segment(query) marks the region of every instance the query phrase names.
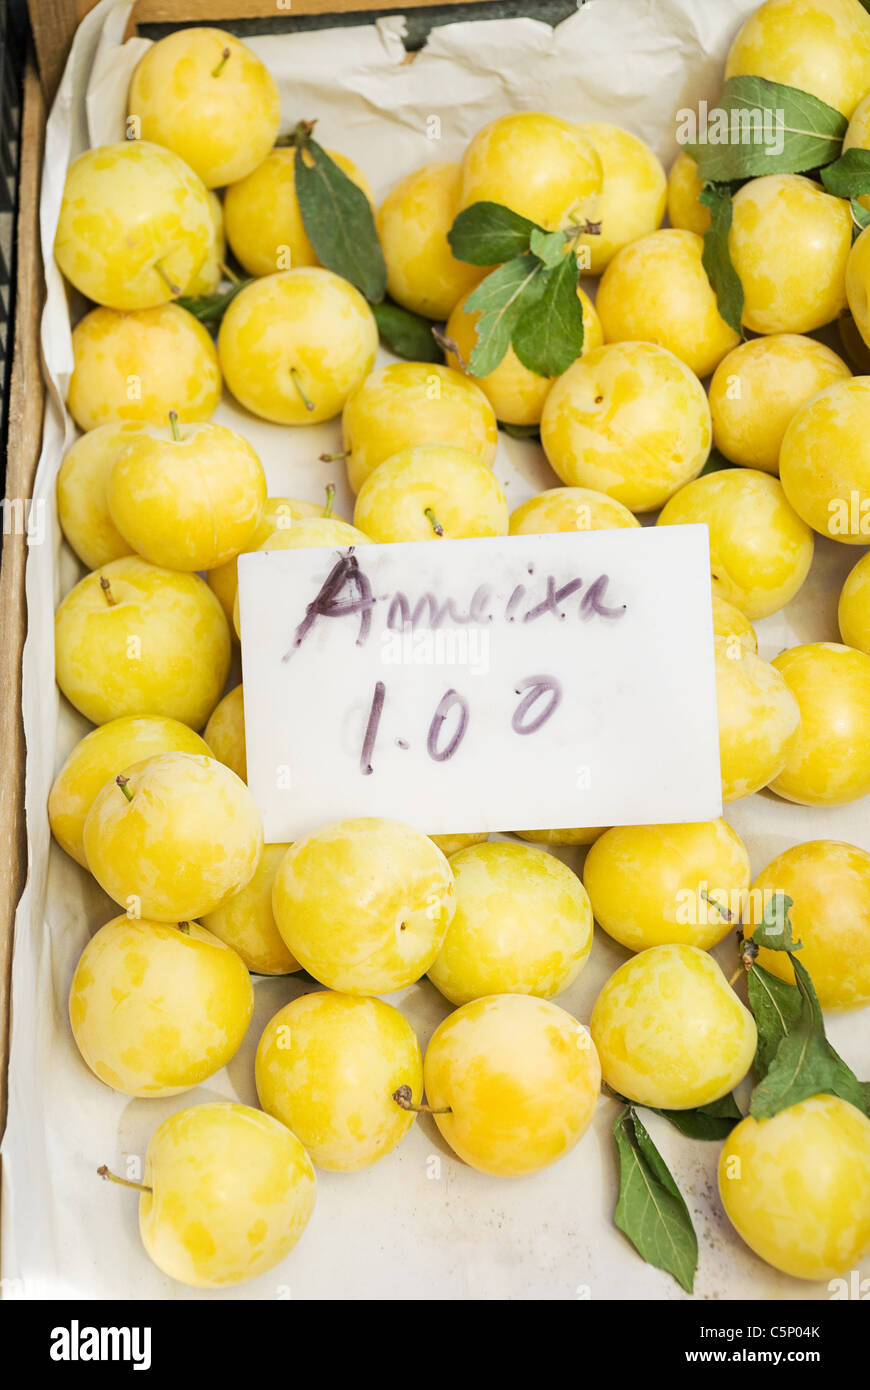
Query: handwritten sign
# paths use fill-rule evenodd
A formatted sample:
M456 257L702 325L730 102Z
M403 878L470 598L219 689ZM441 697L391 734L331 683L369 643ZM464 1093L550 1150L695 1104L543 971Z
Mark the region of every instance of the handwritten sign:
M248 780L263 815L267 842L287 842L339 817L380 816L404 820L431 834L704 820L721 814L708 537L703 525L324 549L262 551L240 557L239 579Z

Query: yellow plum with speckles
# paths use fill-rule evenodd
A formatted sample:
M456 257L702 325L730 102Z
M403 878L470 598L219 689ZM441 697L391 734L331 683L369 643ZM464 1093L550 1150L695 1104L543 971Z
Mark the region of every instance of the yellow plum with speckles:
M591 141L572 123L544 113L521 112L501 116L483 127L471 140L462 159L459 206L464 209L476 202L490 201L502 204L550 231L566 227L569 222L596 218L603 179L601 160Z
M582 828L541 829L518 831L512 832L522 839L531 842L551 845L572 846L587 846L593 843L604 831L604 827L586 827Z
M209 333L189 312L174 303L132 313L120 313L108 308L96 308L82 318L72 333L74 367L69 385L68 406L77 424L85 431L115 421L164 424L173 409L182 423L209 420L217 408L221 392L221 378L217 353Z
M577 128L592 144L600 158L603 178L596 219L600 224L600 233L586 235L580 239L581 266L595 276L602 272L618 250L627 244L657 229L664 218L667 195L666 175L660 162L649 146L628 131L608 122L580 122ZM588 266L582 259L584 251L588 254Z
M741 642L717 635L714 639L716 673L719 744L723 801L728 802L750 795L771 783L782 771L797 741L801 718L798 703L780 672Z
M870 551L858 561L849 574L841 591L838 608L838 621L842 638L847 645L870 655Z
M126 716L110 721L91 731L75 746L54 781L48 800L48 814L53 834L62 848L83 866L87 867L83 841L84 824L94 799L108 781L126 767L162 752L178 751L208 755L211 747L186 725L174 719L155 716Z
M727 822L720 819L697 823L615 827L602 834L590 848L583 867L583 879L596 920L613 939L634 952L665 944L685 944L709 950L732 931L732 912L750 883L750 861L744 844Z
M278 931L272 907L272 893L276 872L290 844L265 844L256 870L250 881L237 893L212 912L204 914L201 919L202 924L222 941L236 950L250 971L265 975L281 975L295 972L301 967L287 948Z
M273 892L273 906L278 929L292 954L308 972L328 988L359 995L385 994L409 985L425 974L438 953L455 910L455 890L452 872L444 855L426 835L400 822L377 818L355 818L332 823L293 843L277 871Z
M470 452L449 445L431 444L404 449L379 465L362 486L355 505L354 524L376 543L451 538L468 538L507 535L509 515L504 493L491 468Z
M744 289L743 324L760 334L781 333L806 334L833 321L846 306L845 272L851 245L852 222L849 201L835 197L811 180L795 174L771 174L749 180L734 196L729 243L730 256Z
M523 365L509 343L500 363L488 375L472 378L489 401L498 419L506 423L524 426L538 424L554 378L541 376ZM468 366L477 341L477 327L480 316L479 311L466 311L467 294L452 310L446 326L446 336L459 351L447 351L448 364L459 371ZM602 344L603 336L595 305L579 285L577 291L582 307L584 338L581 356Z
M295 147L279 147L272 150L264 160L244 178L230 185L225 194L224 211L227 236L234 254L250 275L263 276L282 270L320 264L304 228L295 188L295 162L297 153ZM365 176L349 158L333 150L326 150L327 154L363 192L371 204L372 194Z
M255 549L268 551L275 550L301 548L352 547L371 543L371 538L360 530L346 522L334 517L302 517L289 528L279 528L271 532ZM236 635L241 638L240 608L238 590L236 585L233 613L233 624Z
M447 858L467 847L485 842L488 838L488 833L472 834L436 835L429 837Z
M627 1099L650 1107L683 1110L706 1105L730 1092L748 1072L755 1053L757 1038L755 1021L729 985L717 962L705 951L687 944L666 944L646 949L625 962L607 981L594 1005L589 1027L600 1057L603 1075L608 1085Z
M169 1117L153 1134L146 1153L144 1183L152 1189L139 1199L139 1229L146 1251L158 1268L175 1280L197 1287L220 1288L244 1282L270 1270L287 1256L302 1234L315 1207L316 1181L312 1164L296 1136L270 1116L236 1102L193 1106Z
M498 439L497 421L491 406L478 385L450 367L427 363L399 362L376 369L349 397L343 411L343 436L349 485L356 493L378 465L404 448L436 442L448 443L476 455L487 465L494 463Z
M168 35L151 45L134 70L128 94L128 121L138 121L140 138L167 147L185 160L209 188L222 187L244 177L267 157L279 132L281 108L277 85L265 65L244 43L226 31L211 27L188 27Z
M209 189L207 194L211 217L211 234L205 260L190 282L184 288L185 297L198 297L212 294L219 288L224 272L223 267L226 260L226 242L223 205L215 192Z
M775 657L772 664L787 685L800 709L800 731L782 770L771 783L771 789L784 798L807 805L840 805L870 794L870 655L838 643L818 642L792 647Z
M686 151L682 151L674 162L668 176L667 206L669 223L672 227L687 230L703 237L711 221L711 211L698 200L703 184L698 174L697 163Z
M730 47L725 73L726 79L743 75L756 76L811 93L849 118L857 103L870 88L870 21L859 0L767 0L744 23Z
M66 453L59 469L56 484L58 518L66 539L81 561L91 570L130 553L131 547L117 529L109 514L106 497L108 475L117 456L140 431L142 425L132 422L104 424L81 436Z
M711 578L714 593L732 603L750 620L764 618L778 611L796 595L808 575L814 552L813 531L790 506L779 480L764 471L746 468L718 469L687 484L666 503L658 518L657 525L706 524L709 532Z
M433 319L446 320L456 302L476 285L487 272L485 268L456 259L446 238L457 212L461 178L459 165L455 163L429 163L407 175L388 194L377 213L376 224L387 268L387 291L395 301L414 312Z
M248 553L254 549L267 548L264 543L274 532L288 529L296 520L323 517L325 506L297 499L273 497L266 499L260 520L248 542L239 553ZM237 557L207 572L207 582L218 598L229 622L232 622L238 584Z
M820 1004L825 1009L855 1009L870 1004L870 853L852 844L830 840L815 840L792 846L774 859L756 878L750 903L753 924L760 922L766 899L779 892L793 899L789 914L795 940L802 943L798 958L811 976ZM793 984L795 974L785 952L762 949L757 959L764 969Z
M710 409L701 383L682 361L664 348L649 342L623 342L604 345L583 356L555 381L545 403L541 421L541 440L550 464L564 483L607 493L632 511L643 512L660 508L670 496L699 473L711 449Z
M762 1260L793 1277L819 1281L856 1269L870 1247L870 1119L838 1096L819 1094L790 1106L768 1119L745 1118L727 1137L719 1158L719 1192L726 1214L740 1236Z
M490 842L459 851L450 861L456 884L456 910L438 955L429 969L429 978L449 1001L457 1005L492 994L528 994L550 999L571 985L585 965L592 945L593 925L589 900L580 880L563 862L545 851L509 842Z
M329 271L314 266L263 277L246 286L232 301L223 318L218 337L218 355L227 386L240 403L255 414L279 424L313 425L338 415L351 391L362 382L373 366L378 343L378 331L371 309L354 285Z
M70 991L69 1010L74 1039L85 1062L101 1082L129 1096L171 1096L197 1085L222 1068L239 1047L253 1012L253 990L248 972L239 955L194 921L169 924L122 915L105 924L88 942L76 966Z
M219 761L229 768L243 781L247 781L246 746L243 689L241 683L223 697L216 706L203 731L203 739L211 752Z
M177 752L159 754L123 769L124 787L113 777L96 796L84 824L84 845L88 866L104 891L129 912L162 921L174 922L196 918L213 911L251 882L263 849L262 824L257 806L244 783L222 764L209 756Z
M505 1177L525 1176L547 1167L571 1150L591 1123L600 1093L601 1069L597 1053L587 1028L554 1003L527 995L498 995L471 1001L450 1014L434 1032L424 1057L424 1085L428 1104L435 1109L435 1121L444 1139L464 1162L485 1173Z
M746 616L733 604L715 594L713 594L713 619L714 635L724 637L734 650L735 643L751 653L757 653L757 637L754 629Z
M213 238L213 219L204 185L187 164L170 150L143 139L100 146L82 153L68 168L54 246L55 259L63 274L78 290L97 303L119 310L141 310L164 304L183 292L205 261Z
M422 1095L422 1057L415 1033L400 1011L380 1000L330 991L308 993L286 1005L268 1023L259 1042L256 1057L256 1084L261 1107L296 1133L317 1168L352 1172L372 1165L394 1149L413 1125L415 1112L401 1107L392 1097L400 1087L408 1087L410 1104L419 1105Z
M227 623L216 597L197 575L180 573L154 566L135 555L117 559L82 579L64 598L55 617L55 658L57 682L65 697L96 725L124 715L163 715L201 729L218 701L229 669L231 643Z
M640 522L623 504L603 493L580 487L551 488L532 497L510 514L510 534L515 535L625 528L639 526Z
M870 544L870 456L866 447L870 430L870 376L857 376L828 386L799 409L786 430L780 452L780 479L790 505L815 531L845 544L862 545Z

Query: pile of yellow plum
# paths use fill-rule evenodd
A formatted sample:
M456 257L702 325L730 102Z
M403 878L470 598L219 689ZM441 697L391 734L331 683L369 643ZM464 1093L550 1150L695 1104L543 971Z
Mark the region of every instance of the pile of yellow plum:
M63 696L94 725L59 770L47 808L54 837L120 908L84 947L69 991L72 1036L98 1081L130 1097L175 1096L213 1076L237 1052L253 1015L252 976L308 972L312 987L270 1019L258 1043L255 1080L262 1110L226 1103L181 1108L153 1133L140 1186L140 1229L148 1255L172 1278L211 1289L255 1277L285 1258L315 1207L315 1167L351 1172L384 1158L425 1111L461 1160L493 1176L529 1175L560 1159L590 1126L602 1086L625 1105L715 1120L721 1128L720 1200L738 1233L761 1258L792 1276L825 1280L853 1266L870 1247L870 1117L826 1082L774 1104L770 1029L733 989L737 974L766 982L783 1009L855 1010L870 1006L870 851L827 838L793 845L752 880L747 849L727 821L436 836L364 812L288 844L264 844L260 814L246 783L243 689L225 689L239 627L236 557L250 551L630 527L693 523L709 526L723 800L768 792L804 806L828 808L870 796L870 553L859 557L839 596L839 629L763 660L752 624L791 603L811 571L815 534L848 546L870 546L870 373L870 328L870 227L852 240L859 207L804 173L763 173L734 188L728 250L744 294L741 332L723 318L704 255L711 214L694 157L683 150L668 174L641 139L613 125L528 112L503 114L475 135L459 163L429 163L399 181L374 214L366 175L342 154L279 139L280 101L268 69L241 41L215 28L179 30L149 47L130 83L126 141L86 151L68 169L54 252L65 278L94 304L75 325L68 409L81 431L57 474L57 511L66 540L87 570L56 611L56 678ZM490 371L471 371L487 327L477 294L494 268L461 259L448 236L458 215L483 203L511 210L554 271L553 234L577 260L582 349L558 376L532 370L508 339ZM734 39L726 76L751 75L814 94L849 122L843 149L870 150L870 17L857 0L767 0ZM324 266L320 232L300 204L302 167L317 161L380 245L391 308L433 326L443 353L374 368L380 319L352 276ZM247 412L290 429L342 416L344 464L356 501L351 525L320 500L268 496L262 463L245 437L211 421L224 387ZM493 468L500 426L536 435L558 482L511 512ZM627 951L584 1024L552 1001L576 979L593 950L593 923ZM425 977L454 1007L422 1052L409 1022L383 998ZM754 1068L768 1099L743 1117L727 1098ZM731 983L709 951L741 926L744 944ZM769 935L765 892L790 903L782 951ZM586 846L582 880L547 847ZM196 307L221 301L216 342ZM810 334L838 322L840 351ZM644 1242L623 1210L622 1227L643 1255Z

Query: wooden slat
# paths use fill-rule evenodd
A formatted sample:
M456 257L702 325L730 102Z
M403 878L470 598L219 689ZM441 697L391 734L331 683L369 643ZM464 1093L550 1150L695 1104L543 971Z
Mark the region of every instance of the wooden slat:
M45 391L40 363L39 338L43 278L38 233L38 205L45 116L45 105L34 60L29 59L24 73L16 280L15 345L11 373L6 498L31 498L40 449ZM0 1135L5 1124L7 1088L9 985L14 912L25 882L27 865L23 804L25 745L21 716L21 659L26 630L24 575L27 548L24 535L5 535L0 568L0 610L3 616L3 640L0 646L0 820L3 831L4 869L0 877Z

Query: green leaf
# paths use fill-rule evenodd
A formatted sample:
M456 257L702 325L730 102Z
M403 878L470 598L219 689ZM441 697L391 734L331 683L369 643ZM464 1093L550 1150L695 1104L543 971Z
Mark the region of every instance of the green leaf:
M830 1045L825 1035L822 1013L810 976L795 955L789 953L800 998L800 1008L796 1019L778 1047L764 1078L756 1087L751 1099L750 1112L755 1118L769 1118L786 1108L819 1093L835 1094L866 1113L865 1089L851 1070Z
M620 1189L614 1216L614 1223L628 1238L645 1261L672 1274L686 1291L692 1292L698 1257L697 1240L689 1212L676 1184L634 1109L630 1106L619 1113L613 1130L617 1146L620 1168Z
M711 222L704 234L702 263L716 295L720 315L736 333L743 337L742 321L744 302L744 293L741 281L731 259L729 243L729 235L732 219L732 193L727 186L708 183L701 190L699 201L711 211Z
M756 927L749 938L756 946L774 950L792 951L802 949L802 942L794 942L792 934L792 926L789 915L794 900L786 894L777 890L764 900L761 923Z
M386 269L375 226L372 210L366 195L308 134L298 138L295 161L295 190L305 231L318 259L323 266L351 282L372 305L383 300L386 284Z
M512 346L521 363L531 371L543 377L555 377L567 370L581 354L584 338L583 308L577 293L579 270L576 256L562 254L558 264L543 272L544 289L537 301L524 310L513 331Z
M774 1059L779 1045L796 1024L801 1010L801 996L796 987L780 979L756 963L747 971L747 984L750 1007L755 1018L758 1036L757 1047L754 1062L756 1077L759 1082L764 1079Z
M496 266L528 251L532 234L536 231L546 235L535 223L506 207L495 202L483 201L471 205L458 214L448 234L448 241L455 257L468 263L484 266Z
M853 198L870 193L870 150L855 147L850 149L820 171L821 180L828 192L840 198Z
M432 322L389 301L385 301L371 306L381 339L387 348L398 356L419 362L443 362L445 357L432 334Z
M228 306L240 291L253 282L251 278L237 280L226 290L218 291L208 295L178 298L174 302L189 312L202 323L208 325L215 325L219 324Z
M544 266L535 256L524 254L506 262L483 279L468 298L465 305L466 312L480 312L476 327L477 341L470 355L468 366L471 374L478 377L488 375L502 360L510 344L514 329L520 317L536 300L543 291Z
M687 1137L700 1140L717 1141L724 1139L743 1117L742 1113L736 1103L733 1094L729 1094L705 1106L687 1110L658 1110L654 1112L666 1119L681 1133Z
M686 149L696 161L700 180L719 182L749 178L771 173L802 172L815 169L837 159L848 123L841 113L807 92L755 76L738 76L727 79L717 109L727 113L727 143L712 143L711 138L720 132L712 120L704 141L686 145Z
M857 229L856 235L870 225L870 211L861 204L856 198L851 198L850 203L852 217Z
M549 233L535 227L531 233L529 249L549 268L556 266L566 255L565 249L566 237L564 232L558 231Z

